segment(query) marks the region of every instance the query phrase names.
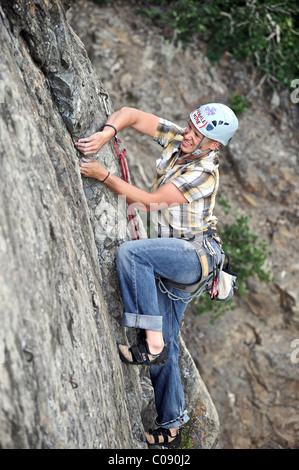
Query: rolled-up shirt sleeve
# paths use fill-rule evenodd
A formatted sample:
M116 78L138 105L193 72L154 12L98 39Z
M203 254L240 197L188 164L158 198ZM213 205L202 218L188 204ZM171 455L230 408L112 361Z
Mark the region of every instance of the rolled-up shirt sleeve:
M212 173L202 170L193 170L192 172L188 172L179 176L171 181L182 193L188 202L192 202L202 198L207 198L214 192L215 188L216 181L215 177Z
M160 118L159 121L156 131L153 137L153 140L157 142L159 144L164 148L168 146L170 142L172 142L177 139L182 140L182 128L181 128L173 123L163 118Z

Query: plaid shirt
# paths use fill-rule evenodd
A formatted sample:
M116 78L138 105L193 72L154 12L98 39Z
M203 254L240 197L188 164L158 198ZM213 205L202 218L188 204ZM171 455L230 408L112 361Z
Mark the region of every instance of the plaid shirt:
M215 151L210 151L207 155L191 160L184 160L177 163L180 152L180 147L185 130L164 119L160 118L158 126L153 139L163 147L162 153L156 164L156 173L153 184L152 191L166 183L171 182L176 185L188 201L188 203L150 212L153 223L159 237L171 237L197 240L202 239L203 233L210 228L216 229L217 218L212 214L219 184L218 159Z

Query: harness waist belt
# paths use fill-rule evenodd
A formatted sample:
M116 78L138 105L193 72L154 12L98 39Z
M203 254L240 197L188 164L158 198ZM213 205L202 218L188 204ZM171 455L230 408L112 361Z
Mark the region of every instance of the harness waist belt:
M209 273L209 268L207 256L206 252L203 247L201 242L193 241L189 241L195 248L200 261L202 270L202 274L201 278L198 282L191 284L186 284L173 281L166 278L160 278L162 282L168 284L168 285L183 291L192 293L195 292L203 281L209 282L212 277L212 273ZM218 236L216 231L209 229L208 236L214 239L221 245L221 240ZM206 235L203 239L207 239Z
M193 292L196 290L202 281L201 279L199 282L192 284L186 284L180 283L164 278L160 278L162 282L168 284L168 285L183 291L192 293Z

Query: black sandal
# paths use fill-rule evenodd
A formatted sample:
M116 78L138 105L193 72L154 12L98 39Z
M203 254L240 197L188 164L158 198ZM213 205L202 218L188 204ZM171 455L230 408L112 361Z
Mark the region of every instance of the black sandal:
M146 340L130 347L125 345L118 344L118 349L121 360L127 364L134 365L146 365L148 366L153 365L157 365L162 366L166 364L168 357L168 351L166 345L164 347L162 351L158 354L152 354L149 349L148 344Z
M177 436L172 436L170 431L169 429L158 427L160 428L154 429L156 430L149 429L149 431L145 433L146 435L146 441L149 446L161 446L169 448L178 448L181 442L181 433L179 429L176 435Z

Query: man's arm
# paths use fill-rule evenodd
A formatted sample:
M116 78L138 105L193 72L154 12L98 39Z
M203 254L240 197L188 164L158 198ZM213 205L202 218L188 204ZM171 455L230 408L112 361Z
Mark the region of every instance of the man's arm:
M159 117L155 115L141 111L135 108L124 107L113 113L108 119L106 123L112 125L119 131L127 127L131 127L143 134L153 137L157 128L159 120ZM77 149L84 155L91 155L97 153L114 135L114 128L107 126L100 132L98 132L87 138L79 139L75 144Z
M178 188L172 183L167 183L157 189L156 191L149 193L130 184L113 174L108 174L107 170L96 160L84 158L79 163L80 167L80 171L83 176L97 179L102 182L105 178L105 185L113 192L118 195L124 196L128 204L132 204L137 208L144 212L155 210L159 207L161 210L163 205L166 207L188 203L188 201Z
M143 211L157 210L157 206L165 205L166 206L183 204L188 202L179 189L172 183L167 183L151 194L134 186L126 182L120 178L112 174L108 176L107 170L96 160L83 158L79 164L81 174L86 177L96 178L100 181L105 180L105 185L116 194L124 196L128 204L132 204L136 207ZM118 131L130 126L143 134L153 137L158 126L159 118L155 115L138 110L134 108L124 107L114 113L108 118L107 123L113 125ZM90 155L95 153L114 136L114 129L108 126L101 132L96 133L87 139L81 139L76 143L76 147L85 155Z

